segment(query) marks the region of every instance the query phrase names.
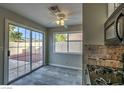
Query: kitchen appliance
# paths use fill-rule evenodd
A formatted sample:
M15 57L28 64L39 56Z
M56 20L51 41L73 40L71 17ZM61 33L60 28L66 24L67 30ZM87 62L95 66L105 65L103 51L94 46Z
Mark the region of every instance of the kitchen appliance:
M124 42L124 4L121 4L112 14L107 20L104 25L105 37L105 43L106 45L110 44L114 45L123 44Z

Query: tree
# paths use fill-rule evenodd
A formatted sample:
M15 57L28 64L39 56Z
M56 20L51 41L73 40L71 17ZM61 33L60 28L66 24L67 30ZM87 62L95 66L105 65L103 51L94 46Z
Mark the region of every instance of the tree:
M16 41L21 41L22 39L22 35L24 35L20 32L16 32L16 26L10 25L9 26L9 40L11 41L18 42Z
M55 36L56 40L56 42L59 42L66 41L66 34L56 34L56 38Z

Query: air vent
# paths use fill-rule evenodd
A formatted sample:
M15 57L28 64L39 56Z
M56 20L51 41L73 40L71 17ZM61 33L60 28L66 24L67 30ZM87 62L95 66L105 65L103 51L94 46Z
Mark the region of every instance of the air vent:
M59 6L50 6L52 7L48 8L51 12L55 14L60 12L60 11L58 7Z

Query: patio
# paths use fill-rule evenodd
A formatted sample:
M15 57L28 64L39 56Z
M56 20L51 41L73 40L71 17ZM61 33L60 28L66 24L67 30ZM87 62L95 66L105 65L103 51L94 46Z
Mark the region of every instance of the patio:
M30 72L30 68L31 68L30 62L23 61L19 60L9 59L9 81L16 79L16 78L25 74L29 72ZM32 69L34 69L38 67L43 65L43 61L41 60L42 61L32 62Z

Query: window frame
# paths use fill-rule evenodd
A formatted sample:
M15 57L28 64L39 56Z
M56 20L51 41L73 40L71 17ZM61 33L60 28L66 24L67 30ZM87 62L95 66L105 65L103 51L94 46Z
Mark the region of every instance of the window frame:
M79 42L82 43L83 40L83 37L82 37L82 40L69 40L69 34L71 34L72 33L73 34L73 33L82 33L83 34L82 31L66 31L66 32L53 32L53 42L52 43L54 44L52 46L53 46L53 52L54 54L77 54L77 55L82 55L82 49L81 49L81 52L69 52L69 42ZM55 36L56 34L67 34L67 41L66 42L67 42L67 52L57 52L55 51L55 43L57 42L55 41ZM82 45L81 45L82 48ZM83 35L82 35L83 36Z

